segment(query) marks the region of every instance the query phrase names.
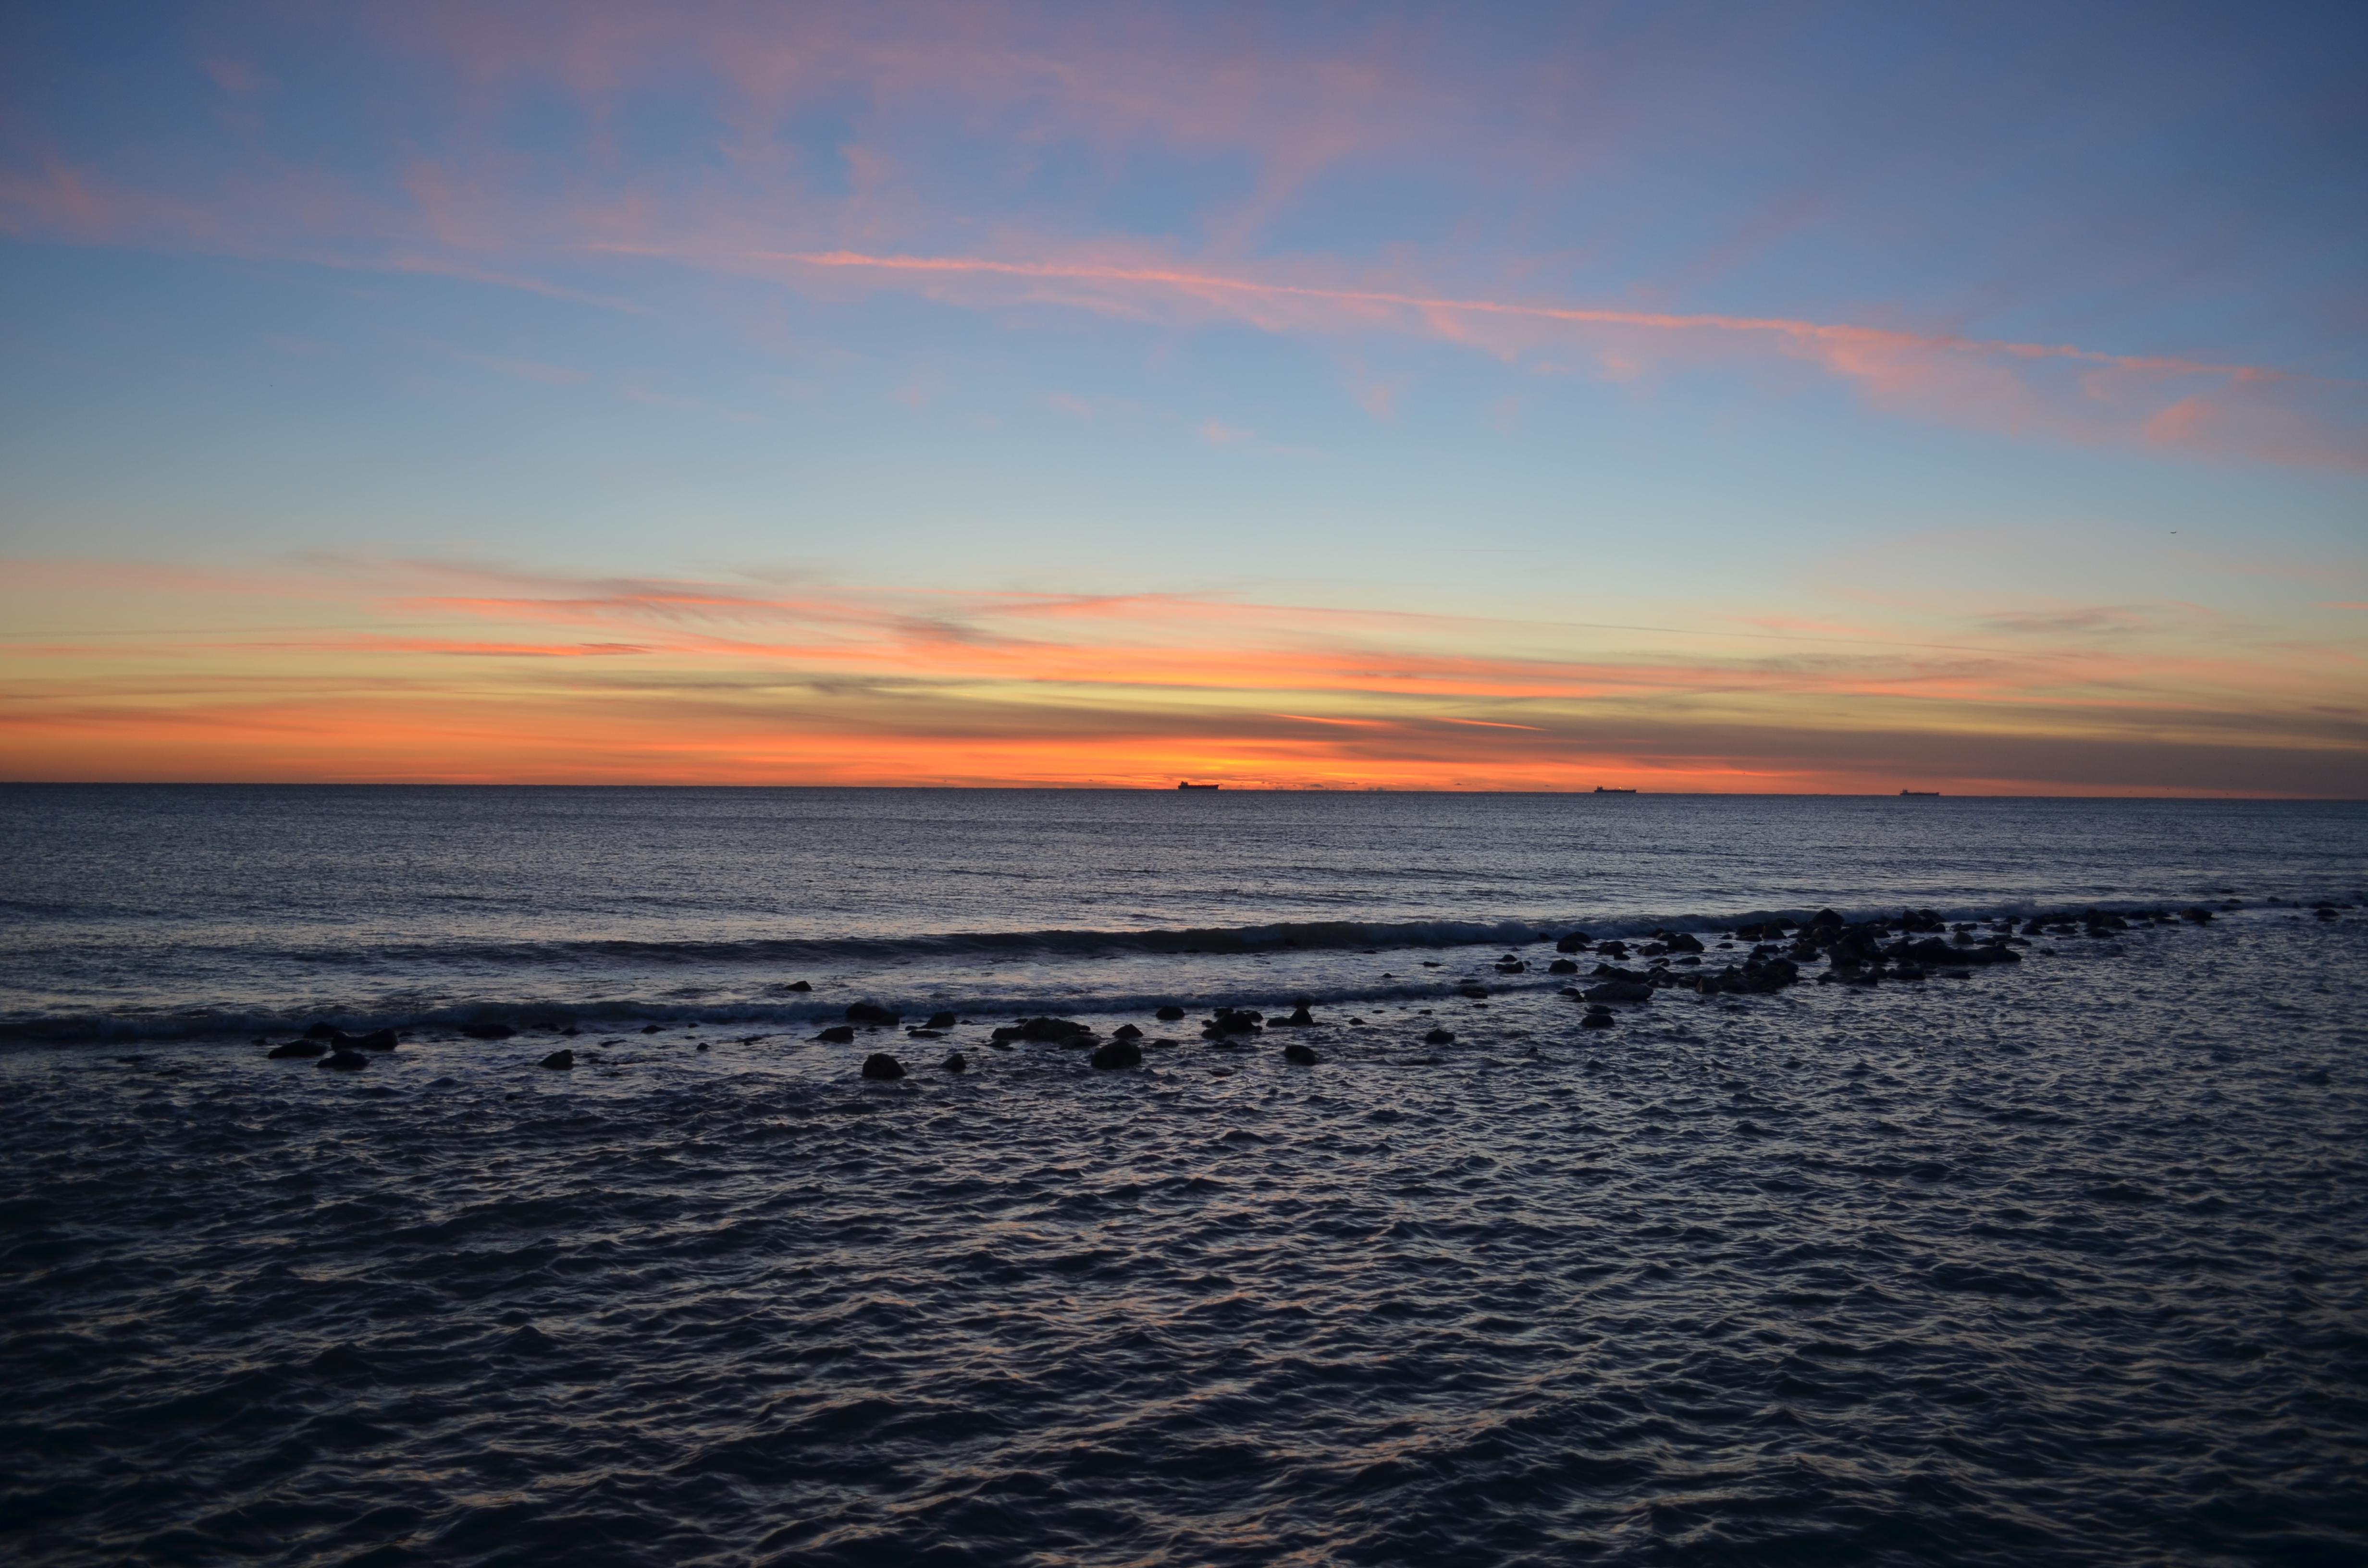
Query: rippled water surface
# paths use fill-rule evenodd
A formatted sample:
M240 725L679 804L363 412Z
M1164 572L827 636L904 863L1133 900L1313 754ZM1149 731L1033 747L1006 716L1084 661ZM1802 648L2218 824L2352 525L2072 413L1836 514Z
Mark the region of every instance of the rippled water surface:
M425 1023L361 1073L330 1073L207 1032L17 1040L0 1060L0 1550L57 1562L1113 1563L2356 1563L2368 1539L2368 922L2260 901L2339 895L2357 841L2317 820L2322 851L2193 833L2112 891L2129 900L2238 889L2217 920L2052 938L1967 980L1656 998L1591 1031L1554 985L1492 972L1497 949L1421 944L1019 957L1008 976L1101 963L1141 971L1078 1016L1154 1031L1144 1069L1102 1073L1058 1044L991 1045L985 1012L930 1041L883 1029L827 1045L802 1022L625 1009L575 1036L573 1071L538 1070L549 1031L484 1042ZM1270 1007L1314 977L1316 1026L1218 1046L1134 1005L1165 966L1180 1002L1205 982ZM1818 903L1805 869L1782 887L1577 892L1611 915ZM1988 853L1975 838L1884 884L1845 855L1836 903L1893 903ZM1996 903L2083 903L2110 866L2040 880L1998 853ZM1557 905L1478 897L1375 918L1534 925ZM960 986L910 949L874 962L923 992ZM132 941L168 955L124 892L99 884ZM863 1082L856 1062L886 1048L914 1070L902 1082ZM274 1009L261 993L222 998L219 1014ZM1205 908L1153 929L1221 928ZM320 890L337 919L368 903ZM1285 1062L1286 1032L1323 1060Z

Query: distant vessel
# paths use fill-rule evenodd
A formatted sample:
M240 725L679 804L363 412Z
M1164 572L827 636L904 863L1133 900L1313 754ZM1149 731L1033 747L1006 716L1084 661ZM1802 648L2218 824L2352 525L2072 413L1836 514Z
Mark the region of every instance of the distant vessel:
M1177 787L1180 790L1212 790L1220 789L1221 785L1214 783L1194 783L1187 781L1180 781Z
M1634 795L1637 793L1637 790L1631 788L1610 788L1598 786L1593 792L1600 795Z
M1936 790L1915 790L1904 789L1899 792L1901 797L1907 798L1938 798L1941 792Z

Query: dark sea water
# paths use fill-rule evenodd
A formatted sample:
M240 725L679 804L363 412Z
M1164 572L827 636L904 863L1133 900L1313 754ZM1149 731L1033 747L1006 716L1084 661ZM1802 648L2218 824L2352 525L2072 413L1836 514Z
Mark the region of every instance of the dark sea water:
M2361 1563L2368 1540L2368 807L2274 803L870 791L4 788L0 808L0 1554L35 1562L872 1563ZM1736 922L1832 908L1851 918L1927 906L1957 922L2118 909L2118 923L2057 925L1971 977L1715 995L1670 989L1588 1030L1539 935L1698 931L1714 967ZM1143 1067L1102 1073L1060 1043L993 1044L991 1027L1044 1012L1149 1031ZM314 1020L404 1037L351 1074L263 1053ZM811 1038L857 1000L963 1019L934 1040L881 1028L837 1045ZM1282 1011L1304 998L1317 1022L1222 1044L1198 1029L1216 1004ZM857 1063L884 1049L912 1075L867 1083Z

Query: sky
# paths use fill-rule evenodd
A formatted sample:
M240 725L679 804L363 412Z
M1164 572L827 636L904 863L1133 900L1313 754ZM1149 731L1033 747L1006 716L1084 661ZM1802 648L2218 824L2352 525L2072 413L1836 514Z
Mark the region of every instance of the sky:
M0 778L624 782L1417 789L2368 796L2368 10L2343 5L791 5L749 3L19 4L0 14Z

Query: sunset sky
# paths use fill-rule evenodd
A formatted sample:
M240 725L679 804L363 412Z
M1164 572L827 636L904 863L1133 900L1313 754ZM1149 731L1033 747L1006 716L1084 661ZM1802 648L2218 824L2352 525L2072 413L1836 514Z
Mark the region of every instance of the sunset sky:
M0 18L0 778L1269 786L2368 795L2368 8L2331 6L973 6L550 3L114 6L12 5Z

